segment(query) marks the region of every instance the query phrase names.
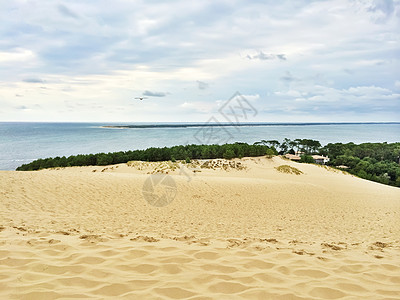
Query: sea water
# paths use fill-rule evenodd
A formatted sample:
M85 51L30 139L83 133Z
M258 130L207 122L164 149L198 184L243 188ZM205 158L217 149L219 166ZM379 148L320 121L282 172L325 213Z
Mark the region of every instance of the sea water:
M170 128L161 127L141 128L105 128L101 126L132 125L120 123L116 124L110 123L0 123L0 170L14 170L19 166L39 158L106 152L123 151L156 147L191 144L202 144L243 142L252 143L262 140L276 140L281 141L285 138L294 139L313 139L318 140L323 144L339 142L345 143L350 142L358 143L369 142L400 142L400 123L380 123L334 124L330 123L322 124L266 124L262 126L222 127L202 127L202 123L195 127L184 127L185 123L175 123L183 126Z

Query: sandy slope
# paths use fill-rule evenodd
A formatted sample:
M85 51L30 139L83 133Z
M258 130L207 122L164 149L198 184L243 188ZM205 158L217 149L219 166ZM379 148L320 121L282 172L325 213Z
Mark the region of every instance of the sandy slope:
M314 165L298 164L276 157L272 159L258 158L235 160L235 169L214 161L213 168L200 168L195 164L183 168L165 163L139 163L107 167L88 167L32 172L0 172L0 299L82 299L86 298L171 299L400 299L400 189L369 182L355 177ZM173 202L164 207L151 206L144 199L150 195L162 195L167 190ZM146 189L149 178L168 178L173 187L166 189L159 185L152 191ZM301 175L281 173L275 168L281 165L291 165L302 171ZM168 177L154 177L150 174L162 171Z

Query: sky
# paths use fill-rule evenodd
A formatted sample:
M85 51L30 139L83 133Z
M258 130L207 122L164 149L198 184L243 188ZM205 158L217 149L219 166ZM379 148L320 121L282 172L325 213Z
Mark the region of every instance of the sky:
M400 120L400 0L261 1L221 0L188 1L180 0L163 1L151 0L76 1L0 0L0 121L121 122L205 122L209 120L226 121L221 111L238 91L254 111L236 119L242 122L391 122ZM147 97L141 101L136 97Z

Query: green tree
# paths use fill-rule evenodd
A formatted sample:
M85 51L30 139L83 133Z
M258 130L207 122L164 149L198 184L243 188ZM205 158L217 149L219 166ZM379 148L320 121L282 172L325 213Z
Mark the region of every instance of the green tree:
M223 156L223 158L231 160L229 159L231 159L235 157L235 154L233 150L231 149L227 149Z
M400 176L398 176L395 182L395 186L400 187Z
M202 148L201 153L201 158L208 159L206 158L210 158L212 157L211 148L210 146L206 145L205 144Z
M361 178L366 179L368 178L368 174L365 172L367 171L361 170L357 173L357 176Z
M112 157L104 153L102 153L97 156L97 165L108 165L112 163Z
M266 150L266 154L267 158L272 158L275 154L275 153L271 148Z
M313 156L307 155L301 155L301 157L300 162L305 163L313 163L315 162L313 158L311 157Z

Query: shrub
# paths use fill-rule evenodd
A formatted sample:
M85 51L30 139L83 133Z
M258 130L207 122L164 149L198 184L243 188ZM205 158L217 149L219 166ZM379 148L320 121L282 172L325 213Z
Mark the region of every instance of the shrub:
M313 163L315 162L313 158L311 157L313 156L307 155L302 155L300 161L302 163Z
M296 168L292 167L288 165L282 165L278 167L275 167L276 170L282 173L292 174L299 175L303 174L304 173Z
M267 149L266 154L267 158L272 158L275 154L276 153L272 150L274 149Z
M357 174L358 177L365 179L367 179L368 175L364 170L360 170Z

